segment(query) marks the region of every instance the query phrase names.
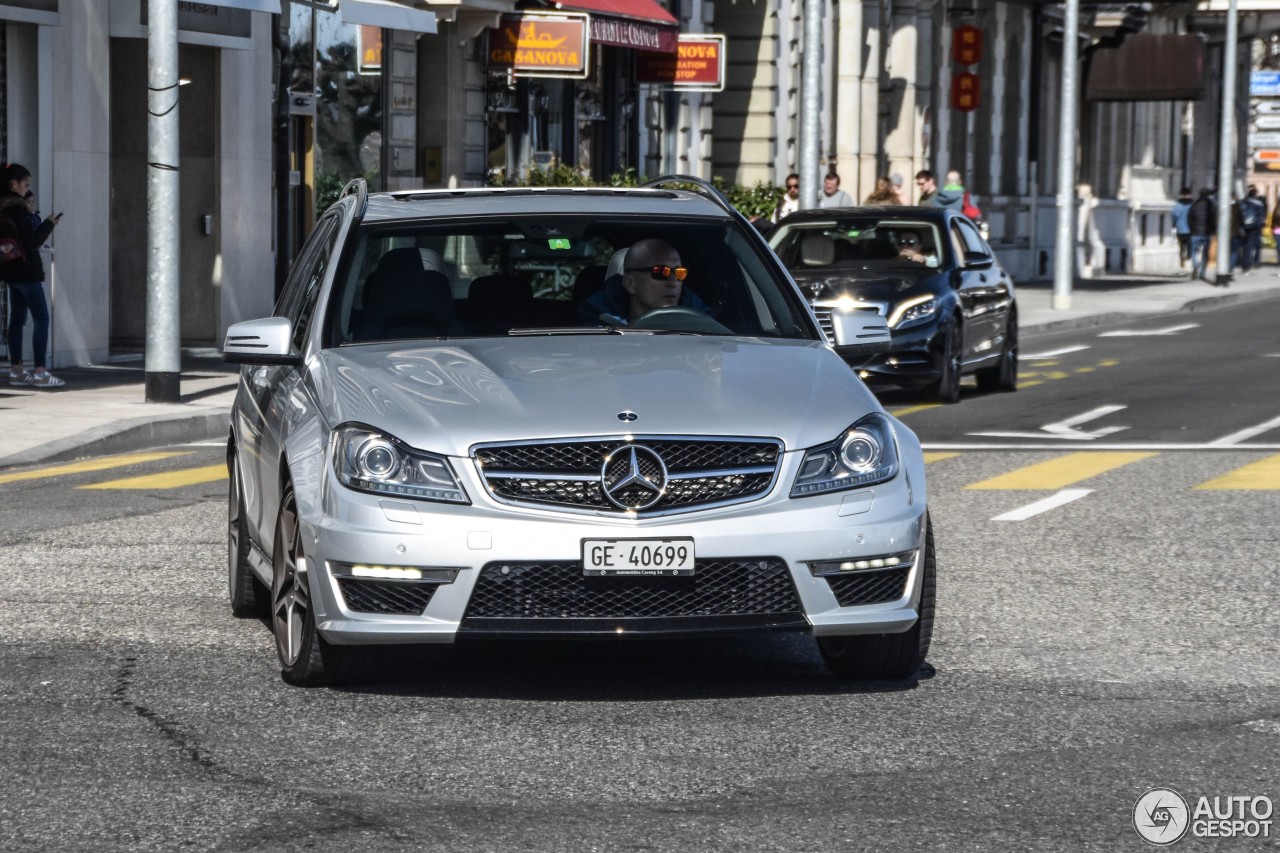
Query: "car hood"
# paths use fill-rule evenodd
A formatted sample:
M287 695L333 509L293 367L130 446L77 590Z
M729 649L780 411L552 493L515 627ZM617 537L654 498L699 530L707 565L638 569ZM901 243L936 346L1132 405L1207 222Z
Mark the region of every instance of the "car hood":
M797 270L792 272L793 277L809 301L832 299L847 295L866 300L893 303L909 295L939 286L947 277L938 269L920 265L904 266L892 269L854 267L814 270Z
M833 350L818 342L668 335L658 336L628 334L462 339L424 346L422 342L352 346L324 350L308 363L307 381L322 411L330 414L332 425L356 421L384 430L414 447L457 456L467 455L472 444L525 439L637 434L677 434L779 437L790 450L829 441L868 411L881 410L877 401ZM622 412L635 413L635 420L620 419Z

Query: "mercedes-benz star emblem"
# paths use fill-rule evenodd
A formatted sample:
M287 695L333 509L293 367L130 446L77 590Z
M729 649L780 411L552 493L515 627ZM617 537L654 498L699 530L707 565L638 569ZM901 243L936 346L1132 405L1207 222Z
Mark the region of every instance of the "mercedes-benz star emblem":
M617 416L619 420L626 422L632 422L637 420L638 416L634 411L625 411L619 412Z
M649 508L658 503L664 495L668 476L667 468L661 457L653 450L642 445L622 445L607 456L601 468L601 485L606 498L614 505L625 510L637 511Z

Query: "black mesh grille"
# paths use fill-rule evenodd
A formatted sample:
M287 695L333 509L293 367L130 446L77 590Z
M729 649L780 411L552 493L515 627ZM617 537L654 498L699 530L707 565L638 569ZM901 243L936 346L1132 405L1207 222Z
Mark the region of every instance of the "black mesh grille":
M864 571L826 578L841 607L893 602L901 598L905 593L905 586L911 567L902 567L877 571Z
M662 458L667 470L664 495L656 504L645 508L647 513L748 499L767 492L774 478L782 450L776 441L678 440L640 437L629 442L623 439L584 442L538 443L480 448L475 455L490 491L497 498L515 502L617 512L624 511L607 499L600 481L606 458L613 457L604 476L613 484L629 472L630 456L616 452L631 443L650 448ZM613 496L625 505L643 506L651 495L642 487L621 490ZM661 481L661 471L648 455L637 454L641 474L653 481Z
M347 605L352 610L357 612L395 614L421 614L430 602L438 584L411 583L350 578L339 578L339 585Z
M499 563L486 565L482 570L463 620L481 618L557 619L576 618L636 618L778 614L798 614L801 608L785 563L775 558L696 561L694 575L682 577L584 577L581 563L529 564Z

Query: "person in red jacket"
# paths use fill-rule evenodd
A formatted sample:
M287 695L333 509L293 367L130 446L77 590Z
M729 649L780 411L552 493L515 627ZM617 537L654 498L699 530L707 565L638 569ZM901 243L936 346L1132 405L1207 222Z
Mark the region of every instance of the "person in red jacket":
M0 216L9 219L4 225L4 232L13 235L16 243L8 260L0 265L0 277L8 287L9 303L8 336L10 366L9 385L51 389L66 383L47 371L46 362L48 352L49 312L43 286L45 274L38 250L61 219L61 214L41 221L33 214L30 170L16 163L5 163L0 175ZM33 370L27 370L23 360L23 336L26 316L29 311L33 322Z

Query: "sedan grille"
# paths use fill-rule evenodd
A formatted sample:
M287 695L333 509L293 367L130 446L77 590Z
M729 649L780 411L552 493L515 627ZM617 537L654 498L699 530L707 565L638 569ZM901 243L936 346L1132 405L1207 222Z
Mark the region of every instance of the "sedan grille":
M811 307L828 342L834 344L835 342L832 318L835 303L814 303ZM887 305L880 303L861 303L858 310L874 312L881 316L887 316Z
M905 593L905 586L910 570L909 565L903 567L877 571L862 571L840 576L830 576L826 578L840 606L845 607L893 602L902 598Z
M573 510L649 516L750 500L768 492L776 477L782 450L781 442L765 439L679 439L638 436L603 440L548 442L480 446L473 453L491 496L512 504L561 507ZM644 482L630 486L620 485L609 498L605 484L619 481L617 463L605 472L605 460L623 458L632 446L653 452L636 454L636 466Z
M464 619L548 619L712 617L766 615L798 615L802 611L786 563L773 557L727 560L698 560L692 577L585 577L580 563L493 563L482 568Z

